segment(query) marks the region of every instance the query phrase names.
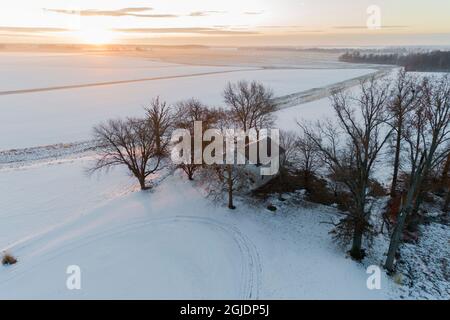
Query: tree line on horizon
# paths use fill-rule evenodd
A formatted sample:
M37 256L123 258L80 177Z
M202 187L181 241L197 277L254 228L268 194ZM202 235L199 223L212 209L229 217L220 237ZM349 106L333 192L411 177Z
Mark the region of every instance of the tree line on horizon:
M359 51L351 52L347 52L340 56L339 60L344 62L355 63L377 64L390 65L397 65L405 68L406 71L418 71L441 72L450 71L450 51L443 51L437 50L437 51L414 53L398 54L400 53L363 53Z

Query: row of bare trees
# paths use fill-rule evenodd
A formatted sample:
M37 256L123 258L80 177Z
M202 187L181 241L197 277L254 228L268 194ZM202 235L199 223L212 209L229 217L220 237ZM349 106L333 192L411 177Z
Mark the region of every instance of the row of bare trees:
M406 81L412 81L414 90L412 108L408 108L404 116L404 124L402 134L407 162L408 181L405 185L405 197L402 203L395 227L392 233L391 241L385 266L390 271L394 270L395 255L399 247L407 219L417 212L423 200L422 193L428 191L424 189L426 180L447 160L450 154L450 79L446 76L439 79L423 79L420 83L415 79ZM407 105L408 100L396 103ZM445 180L448 173L443 172ZM449 192L447 184L447 198Z
M395 257L400 245L407 221L418 212L423 200L423 194L430 191L426 182L434 176L438 175L446 192L444 210L448 210L449 197L450 141L450 79L445 76L438 78L417 78L401 70L393 82L372 79L361 84L359 95L351 95L339 90L333 93L331 100L336 118L319 121L315 123L299 123L304 136L301 140L303 154L300 166L305 168L311 167L310 160L315 158L324 164L331 179L350 194L347 214L336 226L335 231L339 238L352 243L350 253L352 257L359 260L365 256L362 246L364 237L369 237L372 233L371 217L372 203L369 195L371 182L378 162L384 162L382 169L386 169L386 162L392 153L393 169L390 196L393 198L401 196L401 204L391 234L391 240L385 266L390 271L394 270ZM406 177L400 182L400 176ZM442 173L436 172L442 169Z
M371 79L362 83L358 94L350 94L341 90L333 93L331 103L336 117L314 123L300 122L301 134L282 133L280 144L286 155L281 159L279 179L282 183L289 178L289 171L292 166L302 169L306 188L311 188L309 182L318 168L325 169L333 189L340 189L349 194L345 217L335 226L335 232L340 239L351 244L350 256L360 261L364 256L363 242L373 234L371 221L372 203L373 199L369 196L378 162L384 162L383 170L392 153L393 167L390 195L393 199L401 197L401 204L391 231L391 240L385 268L393 271L395 259L408 220L418 212L431 178L438 176L446 192L445 201L446 211L450 202L449 188L450 154L450 81L448 77L434 78L417 78L402 70L393 81ZM146 116L142 119L113 120L94 128L94 134L100 155L91 172L123 164L137 178L142 189L147 189L146 178L163 168L169 153L171 134L174 129L186 129L193 135L196 121L202 121L202 133L211 128L233 128L246 130L268 128L273 125L276 106L273 102L273 93L260 83L243 81L226 86L223 95L226 108L210 108L194 98L171 106L156 98L146 110ZM234 210L233 193L245 186L247 179L238 165L213 165L207 166L193 162L179 166L191 181L200 172L212 185L211 190L228 196L228 207ZM196 146L192 140L192 161ZM207 146L205 141L200 147L203 151ZM276 191L281 195L282 189ZM218 156L226 157L225 153Z
M212 108L195 99L186 100L171 106L156 97L145 110L146 116L142 119L131 118L123 120L111 120L94 128L94 137L99 156L94 166L90 167L90 172L109 169L115 166L125 166L138 181L143 190L150 187L146 181L149 176L164 168L168 161L172 132L176 129L185 129L194 137L195 122L202 121L202 134L209 129L237 128L246 131L254 128L258 133L261 128L273 125L273 113L276 107L273 101L273 92L258 82L241 81L234 84L228 84L223 93L226 108ZM184 163L178 166L186 173L189 180L193 180L196 173L201 170L208 170L207 175L210 181L216 183L214 189L227 191L229 208L234 209L233 193L243 185L242 172L238 166L232 165L213 165L207 167L194 161L194 152L196 147L192 139L191 144L191 163ZM201 153L206 146L205 142L200 148ZM219 156L226 157L225 153Z

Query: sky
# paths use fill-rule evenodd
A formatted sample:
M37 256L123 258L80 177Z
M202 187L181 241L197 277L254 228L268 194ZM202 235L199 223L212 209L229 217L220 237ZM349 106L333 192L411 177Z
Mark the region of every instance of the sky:
M17 0L11 1L1 0L0 21L0 43L67 43L104 44L110 43L135 44L193 44L242 46L247 45L337 45L450 45L450 0L267 0L130 0Z

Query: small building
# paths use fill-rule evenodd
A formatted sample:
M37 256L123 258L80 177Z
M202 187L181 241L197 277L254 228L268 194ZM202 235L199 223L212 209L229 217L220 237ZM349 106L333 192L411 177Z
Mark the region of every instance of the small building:
M273 175L263 175L261 169L268 166L263 164L257 163L251 163L249 157L249 151L253 148L259 152L259 146L264 142L267 146L267 156L271 157L273 153L272 150L272 140L270 137L266 137L247 145L245 149L245 157L247 164L244 165L244 170L249 179L252 184L250 189L253 190L257 189L263 186L272 180L279 175L279 170ZM279 168L279 164L284 162L284 158L286 154L285 150L275 142L274 145L278 150L278 168Z

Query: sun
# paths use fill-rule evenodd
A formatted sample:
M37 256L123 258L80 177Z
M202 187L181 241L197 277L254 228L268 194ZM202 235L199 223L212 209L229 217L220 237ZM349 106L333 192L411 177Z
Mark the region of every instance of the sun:
M77 37L84 43L88 44L101 45L111 43L114 39L114 33L111 31L107 29L101 28L95 28L89 27L91 28L83 28L78 31L77 32Z

